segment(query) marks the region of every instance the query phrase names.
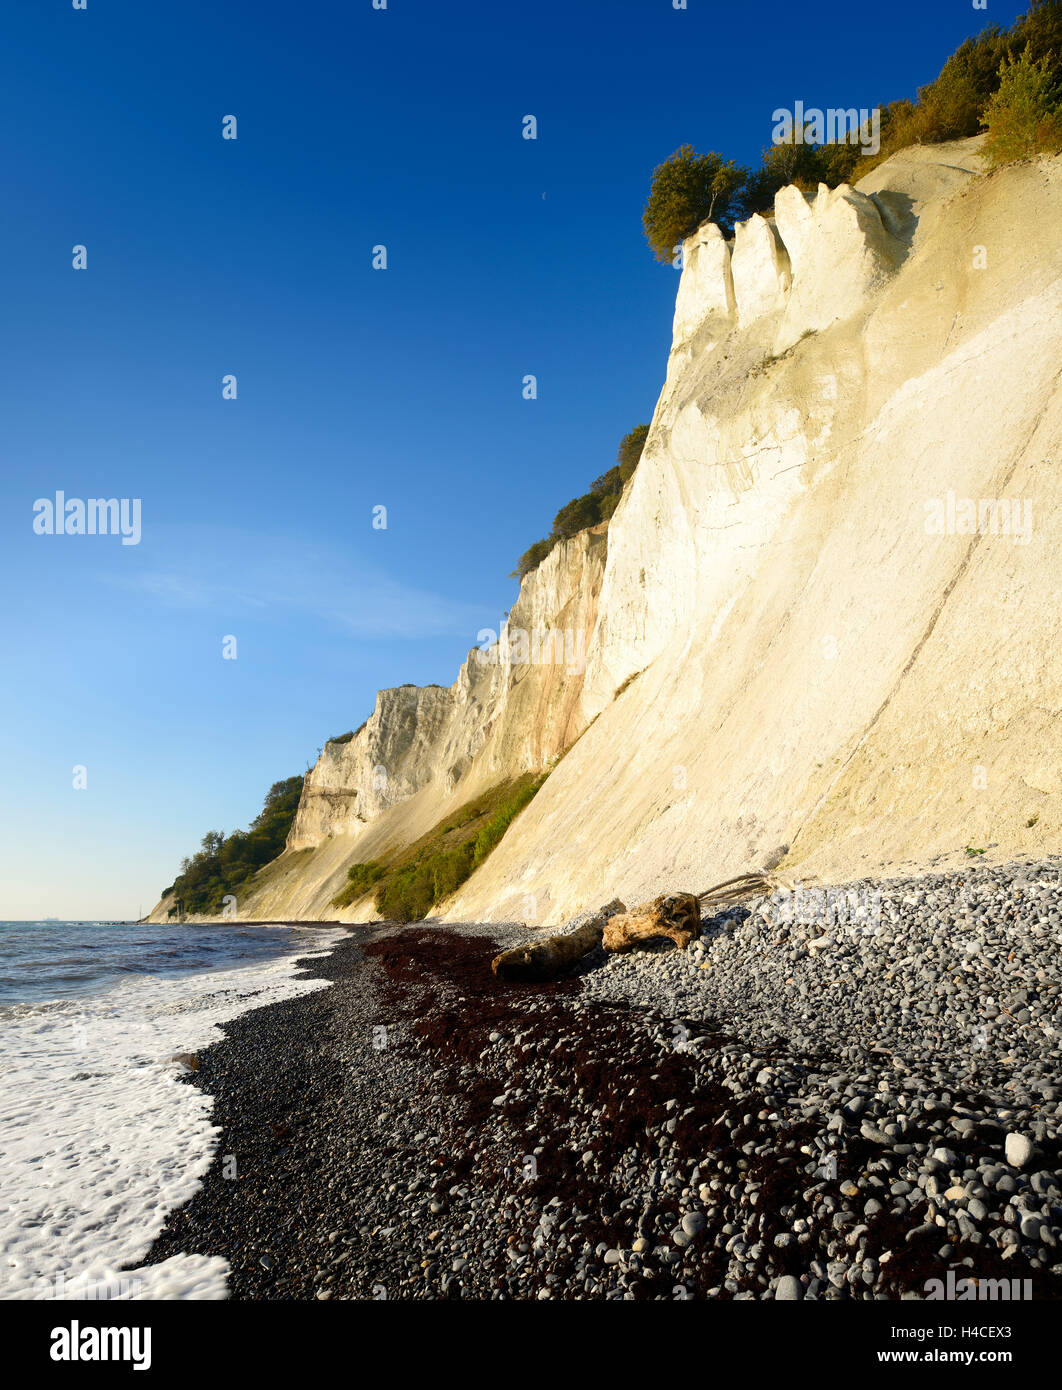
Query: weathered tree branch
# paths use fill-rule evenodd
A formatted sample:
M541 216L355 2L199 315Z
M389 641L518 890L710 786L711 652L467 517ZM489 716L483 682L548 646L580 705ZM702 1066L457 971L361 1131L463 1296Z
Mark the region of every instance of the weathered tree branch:
M537 942L502 952L491 961L492 972L502 981L540 982L556 978L566 968L600 945L609 952L625 952L645 940L668 936L681 949L685 949L699 932L702 906L712 910L736 903L748 897L769 895L778 884L766 874L754 873L739 876L716 885L697 895L682 893L664 895L629 912L617 899L577 926Z

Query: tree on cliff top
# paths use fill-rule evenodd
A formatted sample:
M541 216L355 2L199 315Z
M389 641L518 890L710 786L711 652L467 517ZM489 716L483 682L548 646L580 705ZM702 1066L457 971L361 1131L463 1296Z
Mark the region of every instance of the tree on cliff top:
M673 260L676 246L708 219L712 219L729 231L730 217L735 210L736 196L746 177L745 171L716 152L700 155L689 145L684 145L653 171L650 193L643 215L643 227L650 246L659 261L667 263Z
M1028 46L1019 57L1005 59L1000 68L1000 85L987 104L982 120L987 132L984 152L993 165L1024 159L1041 152L1052 154L1062 151L1062 85L1056 79L1048 56L1035 62Z
M273 783L265 798L262 810L255 818L246 832L237 830L225 837L220 831L209 831L203 838L201 848L193 857L181 860L181 872L169 891L182 901L186 912L216 912L221 910L225 895L233 893L242 886L248 888L255 872L282 852L300 800L304 779L302 774Z

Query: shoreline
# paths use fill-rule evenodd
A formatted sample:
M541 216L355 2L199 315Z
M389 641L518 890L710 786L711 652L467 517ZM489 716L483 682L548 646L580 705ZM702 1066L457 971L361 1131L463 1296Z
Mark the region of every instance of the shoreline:
M234 1018L189 1081L213 1095L219 1145L199 1192L170 1215L145 1264L182 1252L223 1256L229 1263L233 1299L403 1299L926 1298L929 1279L1030 1280L1031 1298L1062 1297L1062 1111L1055 1023L1062 1022L1058 959L1060 860L880 884L889 931L824 941L819 927L780 926L764 902L702 922L702 937L686 952L650 949L612 958L594 952L567 978L544 985L499 985L488 972L492 954L528 936L522 927L417 924L352 927L330 954L310 961L307 973L333 985Z
M197 1067L197 1054L223 1038L223 1026L245 1012L322 987L299 976L295 959L307 960L346 935L341 931L266 932L253 927L230 934L209 930L202 949L184 928L164 929L156 943L143 928L83 929L75 925L55 934L48 928L40 944L8 942L8 973L23 972L39 982L32 998L1 1007L5 1057L0 1096L6 1121L0 1168L6 1208L0 1239L3 1297L20 1300L86 1297L110 1297L115 1281L141 1299L225 1297L223 1262L184 1260L146 1270L139 1264L169 1211L193 1198L213 1158L215 1134L210 1095L181 1081ZM76 993L59 994L61 975L76 985Z

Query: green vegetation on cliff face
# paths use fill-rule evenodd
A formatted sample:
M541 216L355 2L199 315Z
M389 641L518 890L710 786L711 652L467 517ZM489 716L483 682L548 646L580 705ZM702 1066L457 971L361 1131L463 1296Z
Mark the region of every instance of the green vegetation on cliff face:
M235 831L226 837L221 831L209 831L203 838L200 851L182 861L180 876L163 895L172 891L178 906L186 913L202 914L220 912L226 895L250 890L255 872L282 853L301 795L305 776L299 775L273 784L266 796L262 810L247 831Z
M434 906L456 891L497 845L516 816L527 805L544 782L546 774L526 774L519 779L499 785L459 809L388 863L373 861L351 865L348 870L348 884L332 901L334 907L345 907L365 896L375 886L374 906L385 919L413 922L425 918Z
M882 109L882 149L876 158L861 161L854 172L858 178L890 155L912 144L933 144L980 134L994 104L998 112L1010 108L1020 97L1014 86L1007 90L1006 75L1011 63L1025 55L1032 64L1043 64L1055 84L1062 75L1062 0L1035 0L1007 31L992 23L976 37L967 40L950 57L935 80L918 91L916 102L900 100ZM1045 143L1004 157L1008 159L1021 158L1050 147ZM1001 101L991 101L1003 86ZM1056 96L1053 110L1060 110Z
M1001 68L1001 84L989 102L982 119L986 131L985 152L993 164L1001 164L1027 158L1040 152L1055 154L1062 150L1062 85L1046 57L1036 63L1026 49L1018 58L1007 60Z
M911 145L937 143L974 136L987 129L986 154L994 165L1062 149L1062 0L1035 0L1007 31L993 23L958 47L932 82L919 89L915 100L900 99L880 108L880 150L864 155L861 145L844 142L816 143L802 130L803 140L775 144L765 149L758 169L742 168L715 151L702 155L686 144L653 171L650 193L642 218L646 239L658 260L671 264L679 244L705 221L714 220L729 234L735 222L772 209L775 194L788 183L813 192L821 182L831 187L857 181L888 157Z
M616 464L593 482L588 493L574 499L557 512L550 535L531 546L521 557L513 576L522 579L542 562L559 542L571 538L580 531L609 520L619 502L626 484L635 471L648 434L649 426L642 423L629 432L620 443Z

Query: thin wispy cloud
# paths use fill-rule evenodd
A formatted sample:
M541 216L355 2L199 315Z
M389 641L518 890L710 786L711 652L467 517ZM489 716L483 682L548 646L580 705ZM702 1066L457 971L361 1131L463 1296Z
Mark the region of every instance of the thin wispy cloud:
M144 540L135 566L121 564L103 574L106 584L157 600L166 608L207 609L226 615L246 614L258 620L302 614L343 629L357 637L411 639L461 634L472 645L484 617L484 607L402 582L382 567L293 534L235 531L230 527L197 526L188 528L160 527Z

